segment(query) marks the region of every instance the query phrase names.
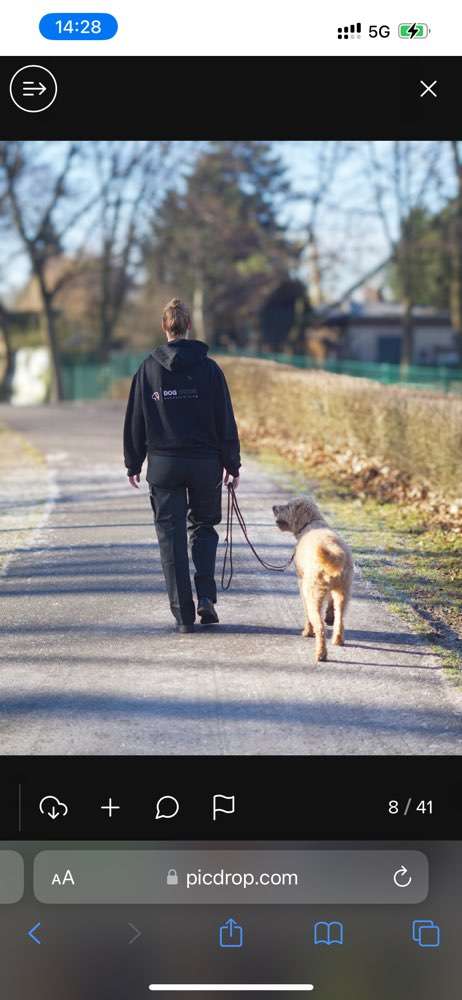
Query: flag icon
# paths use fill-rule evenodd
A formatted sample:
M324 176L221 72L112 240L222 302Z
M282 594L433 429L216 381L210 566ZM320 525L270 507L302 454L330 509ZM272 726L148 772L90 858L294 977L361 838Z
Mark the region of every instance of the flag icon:
M235 813L235 795L227 796L219 794L213 795L213 820L216 820L217 813L221 813L231 815Z
M326 921L321 921L314 924L314 945L323 944L330 945L335 944L342 945L344 942L344 930L343 923L335 921L328 922Z

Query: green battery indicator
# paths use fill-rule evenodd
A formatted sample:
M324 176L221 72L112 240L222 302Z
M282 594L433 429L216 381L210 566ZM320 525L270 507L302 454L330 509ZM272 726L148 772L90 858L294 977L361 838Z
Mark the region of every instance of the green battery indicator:
M424 23L415 22L411 23L401 23L399 26L399 37L407 39L422 38L426 38L429 32L428 25Z

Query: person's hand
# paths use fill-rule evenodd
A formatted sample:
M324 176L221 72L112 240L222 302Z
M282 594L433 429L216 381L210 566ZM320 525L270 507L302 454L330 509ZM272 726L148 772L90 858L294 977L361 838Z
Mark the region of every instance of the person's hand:
M237 491L239 485L240 479L239 475L236 475L238 476L231 477L231 484L236 492L236 489ZM226 471L224 479L224 485L226 485L227 486L230 479L230 473Z
M129 482L132 487L139 489L140 478L140 474L136 474L136 475L128 477Z

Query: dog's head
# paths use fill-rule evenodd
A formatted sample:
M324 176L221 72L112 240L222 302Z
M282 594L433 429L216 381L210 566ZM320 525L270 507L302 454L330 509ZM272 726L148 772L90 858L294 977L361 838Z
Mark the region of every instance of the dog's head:
M281 531L288 531L296 535L302 531L308 525L321 517L320 511L314 501L311 497L296 497L284 505L276 506L272 508L276 523Z

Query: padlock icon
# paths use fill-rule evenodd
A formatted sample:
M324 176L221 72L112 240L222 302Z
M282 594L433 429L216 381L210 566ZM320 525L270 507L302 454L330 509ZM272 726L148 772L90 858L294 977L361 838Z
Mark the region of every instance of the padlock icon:
M168 870L166 879L167 885L173 886L179 883L177 871L172 868Z

